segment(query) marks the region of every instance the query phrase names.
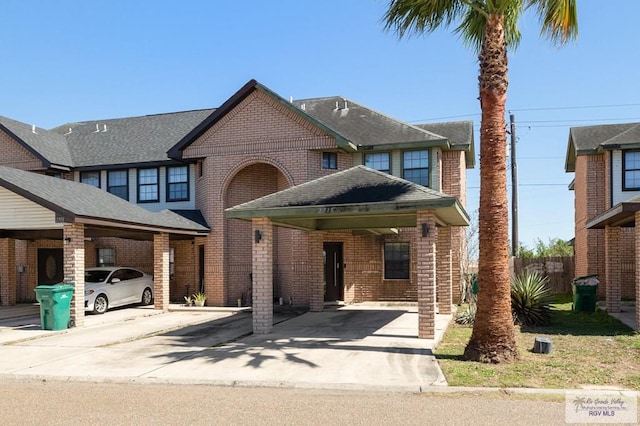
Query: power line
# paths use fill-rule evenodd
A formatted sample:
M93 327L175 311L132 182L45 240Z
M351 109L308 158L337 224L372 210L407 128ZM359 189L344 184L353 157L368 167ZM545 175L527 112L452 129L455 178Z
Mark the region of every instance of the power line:
M555 110L578 109L603 108L626 107L636 106L640 106L640 104L635 103L633 104L621 104L599 105L590 105L574 106L552 107L525 108L517 109L510 109L510 111L534 111Z

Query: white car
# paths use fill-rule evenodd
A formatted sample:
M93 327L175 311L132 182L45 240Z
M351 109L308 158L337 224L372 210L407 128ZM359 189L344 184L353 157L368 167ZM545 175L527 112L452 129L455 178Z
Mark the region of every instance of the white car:
M102 314L111 308L133 304L150 305L153 300L153 277L136 269L124 267L96 267L85 270L85 310L91 311L97 314Z

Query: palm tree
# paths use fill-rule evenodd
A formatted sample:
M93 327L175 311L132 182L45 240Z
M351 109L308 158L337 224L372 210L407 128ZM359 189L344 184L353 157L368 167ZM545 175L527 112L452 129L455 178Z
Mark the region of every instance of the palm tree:
M390 0L389 7L383 18L386 30L394 30L400 39L406 35L430 33L442 26L448 27L455 23L454 32L461 36L465 43L479 53L479 98L482 113L480 135L480 174L478 299L476 316L471 338L465 349L465 358L472 360L495 363L515 360L517 356L510 302L509 248L506 161L506 133L505 108L508 83L507 48L517 46L521 36L516 23L526 9L533 8L540 18L542 35L561 45L577 37L577 19L576 0Z

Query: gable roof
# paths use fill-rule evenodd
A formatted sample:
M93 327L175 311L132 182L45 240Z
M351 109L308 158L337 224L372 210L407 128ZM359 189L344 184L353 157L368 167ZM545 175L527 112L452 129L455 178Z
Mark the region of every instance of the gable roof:
M338 96L287 101L274 92L254 80L251 80L172 148L169 151L168 155L179 160L182 156L182 151L204 133L255 90L260 90L291 110L300 115L335 138L337 146L343 150L352 152L360 150L376 149L407 148L437 146L447 150L468 150L466 161L467 167L471 168L475 165L473 142L473 123L469 121L419 125L414 126L392 118L347 99ZM439 130L443 134L438 134L432 130Z
M605 149L618 149L622 147L631 148L640 147L640 123L623 123L617 124L575 127L570 128L567 152L565 163L565 172L575 172L575 160L577 156L584 155L591 155L596 154Z
M65 222L97 223L117 225L122 228L139 229L143 227L158 231L165 230L169 232L181 234L198 235L208 233L209 228L168 210L157 213L149 211L98 188L73 181L61 179L8 167L0 166L0 186L9 190L52 211Z
M226 209L225 217L249 220L255 217L268 217L278 225L311 230L392 228L416 226L415 213L419 210L434 210L439 223L446 226L465 226L469 224L469 217L457 198L413 183L397 177L362 166L356 166L349 169L329 175Z
M37 158L42 161L45 167L54 167L58 166L64 169L72 166L72 161L70 152L65 137L57 133L37 127L28 125L6 117L0 116L0 128L18 143Z
M335 138L337 146L347 151L355 151L356 147L342 135L318 120L295 107L293 104L287 101L280 96L263 85L252 79L226 101L188 134L168 151L168 156L177 159L182 159L182 151L214 125L231 110L250 95L253 91L258 90L266 94L287 108L297 113L302 115L316 126L329 134Z

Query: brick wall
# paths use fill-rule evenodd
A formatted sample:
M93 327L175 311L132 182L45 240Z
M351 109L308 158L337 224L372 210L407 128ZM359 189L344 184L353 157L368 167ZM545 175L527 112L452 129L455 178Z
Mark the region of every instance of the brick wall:
M467 197L466 180L466 170L465 153L462 151L446 151L442 153L442 192L457 197L460 201L462 206L466 208ZM466 240L466 227L452 227L450 231L450 238L452 262L453 267L452 272L452 294L453 300L461 300L462 292L461 282L464 276L464 267L467 263Z
M587 229L586 225L589 221L609 207L606 197L607 191L605 187L607 181L606 176L606 154L597 154L599 155L576 156L575 191L575 244L576 276L595 274L599 276L602 284L598 288L598 296L603 297L606 290L605 251L604 230L598 229Z
M42 162L18 143L12 138L1 130L0 131L0 147L2 150L2 156L0 156L0 165L10 167L26 170L36 170L43 169Z

